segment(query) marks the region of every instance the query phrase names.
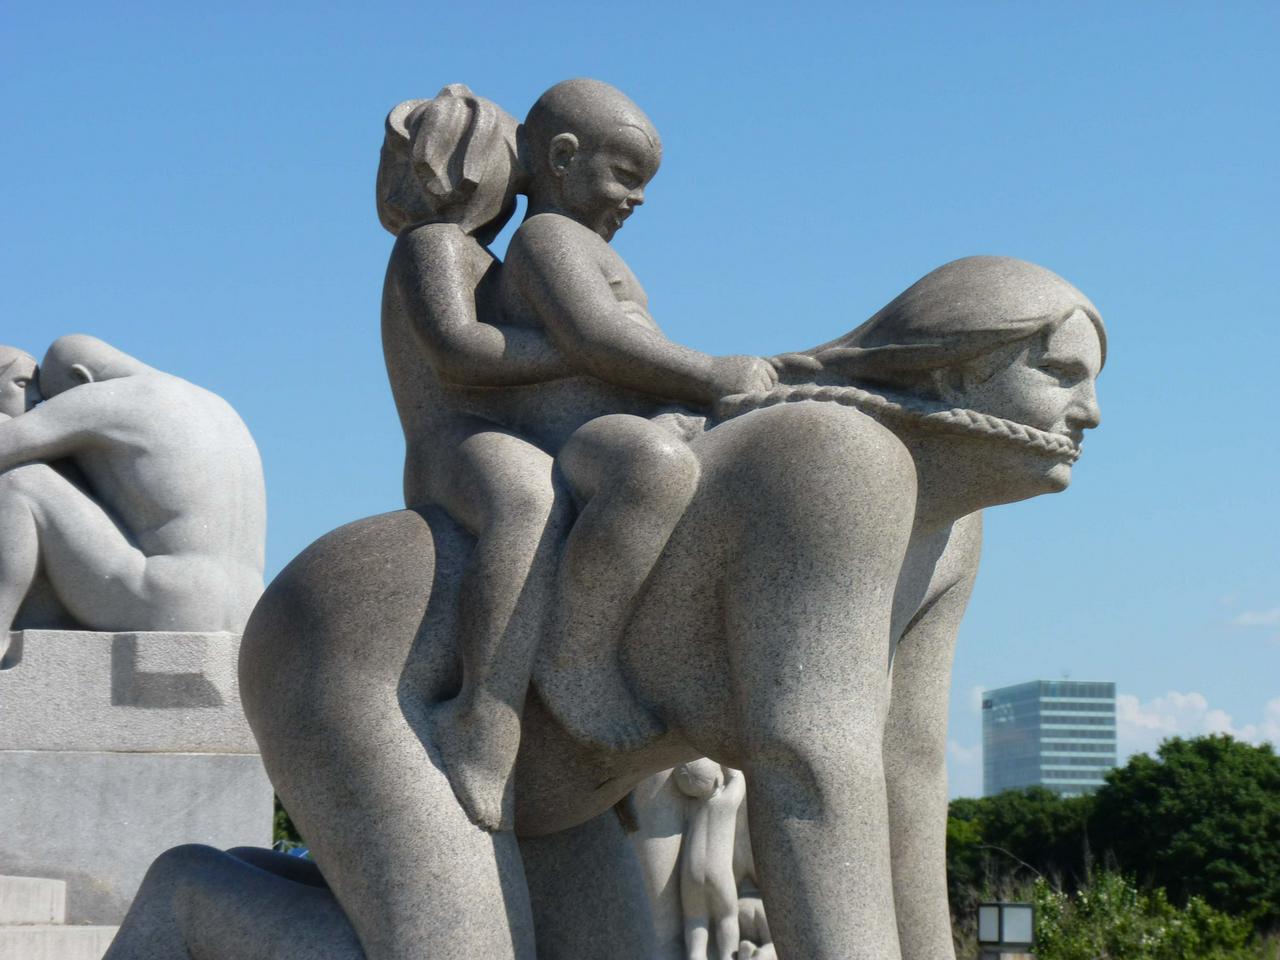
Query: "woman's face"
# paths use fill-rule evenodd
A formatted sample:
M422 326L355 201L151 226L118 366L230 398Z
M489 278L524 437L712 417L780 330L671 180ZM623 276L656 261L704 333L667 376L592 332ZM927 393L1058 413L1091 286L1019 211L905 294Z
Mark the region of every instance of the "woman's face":
M0 413L8 417L16 417L35 405L40 399L37 387L37 364L33 358L21 351L0 350Z
M963 388L964 406L1041 430L1066 436L1079 446L1085 430L1098 426L1101 418L1094 384L1102 364L1101 344L1093 324L1083 311L1077 310L1066 320L1047 333L1012 347L1010 360L981 382L967 381ZM1052 484L1060 489L1069 483L1071 463L1062 463L1050 473Z

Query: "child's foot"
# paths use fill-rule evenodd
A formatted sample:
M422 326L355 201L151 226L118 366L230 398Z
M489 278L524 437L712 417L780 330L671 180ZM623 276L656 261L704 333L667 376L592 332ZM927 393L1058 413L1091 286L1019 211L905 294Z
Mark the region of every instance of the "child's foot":
M520 717L507 704L484 697L469 698L466 703L459 697L436 706L432 716L433 739L440 752L446 774L457 799L470 820L476 825L491 832L512 830L514 825L513 792L513 771L520 740Z

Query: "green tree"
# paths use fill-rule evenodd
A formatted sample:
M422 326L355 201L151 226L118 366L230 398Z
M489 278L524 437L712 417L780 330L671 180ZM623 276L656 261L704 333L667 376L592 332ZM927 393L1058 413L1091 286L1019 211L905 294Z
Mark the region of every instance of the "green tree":
M1098 849L1111 852L1124 871L1134 874L1145 889L1164 887L1175 904L1186 904L1196 896L1218 910L1251 919L1263 930L1280 928L1280 759L1270 745L1252 746L1222 734L1192 739L1172 738L1161 745L1155 758L1140 754L1109 774L1106 785L1096 794L1089 832Z
M279 842L283 841L288 845L303 845L304 842L300 836L288 813L283 806L277 795L274 799L273 841Z
M948 881L953 914L962 921L970 917L982 897L997 896L1013 886L1024 885L1039 875L1048 879L1058 888L1072 889L1083 880L1088 870L1089 845L1086 830L1092 803L1090 797L1066 798L1040 786L1020 791L1008 791L992 797L956 799L950 804L947 839Z
M1057 892L1044 880L1037 880L1030 895L1036 907L1035 954L1039 960L1261 960L1275 956L1274 949L1257 941L1250 922L1216 911L1199 898L1191 897L1183 909L1172 905L1162 888L1145 893L1133 882L1114 872L1098 872L1073 895Z
M1056 885L1071 888L1083 880L1087 871L1088 845L1087 826L1093 802L1091 796L1065 797L1043 787L1035 787L1020 791L1009 791L984 799L978 815L985 844L1025 864L1037 873L1053 880Z

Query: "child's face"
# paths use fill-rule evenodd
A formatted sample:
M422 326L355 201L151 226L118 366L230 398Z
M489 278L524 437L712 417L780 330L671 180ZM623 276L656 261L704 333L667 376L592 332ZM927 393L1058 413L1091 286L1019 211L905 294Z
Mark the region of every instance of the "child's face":
M582 146L563 168L561 195L565 213L609 242L635 207L644 202L644 189L657 171L661 155L659 147L637 127L623 127L596 147Z

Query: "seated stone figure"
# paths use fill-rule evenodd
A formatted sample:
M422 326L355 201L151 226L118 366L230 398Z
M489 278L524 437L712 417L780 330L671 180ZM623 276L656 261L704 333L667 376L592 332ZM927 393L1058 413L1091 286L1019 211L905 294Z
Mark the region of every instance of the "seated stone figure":
M10 629L21 605L42 575L81 628L104 630L240 631L261 591L265 526L265 497L258 451L240 418L221 398L178 378L159 371L91 336L69 335L53 343L40 366L38 386L45 401L0 424L0 634ZM6 402L15 403L17 384L11 385Z
M647 310L647 293L609 242L640 204L661 160L661 142L649 118L617 88L594 80L577 79L559 83L538 98L521 130L521 155L531 179L528 216L513 238L499 286L503 312L509 323L543 329L577 370L618 388L705 409L726 395L770 389L778 376L763 358L743 356L713 357L668 341ZM651 570L695 492L699 471L696 458L685 444L673 442L670 428L645 416L617 413L597 419L578 430L558 453L557 464L569 482L580 509L564 550L555 598L554 661L538 675L548 703L566 728L582 740L621 749L635 748L663 732L660 724L610 668L616 643Z
M36 360L24 351L14 347L0 345L0 422L22 414L40 402L37 378L38 368ZM74 621L59 602L43 573L38 573L22 601L11 625L11 629L20 630L32 627L54 629L74 626ZM10 648L6 654L8 638L0 633L0 670L10 665L12 658L20 654L20 648ZM53 464L54 468L73 479L77 476L74 467L64 461Z
M0 420L16 417L35 406L40 400L37 379L37 361L24 351L17 348L0 345Z
M697 463L672 429L611 408L583 409L582 393L600 394L600 384L628 387L635 412L655 416L672 398L708 407L716 398L773 385L774 371L762 358L705 356L664 339L644 309L644 292L606 243L641 197L658 161L656 132L636 106L608 85L574 81L554 87L537 102L525 127L526 166L515 162L515 121L494 105L456 84L431 101L410 101L391 111L379 174L380 220L397 235L384 290L382 343L406 438L406 505L440 505L477 540L459 592L458 633L464 667L460 692L435 713L436 740L460 800L476 822L492 829L510 825L509 778L519 742L519 723L551 567L569 517L553 515L552 455L581 508L564 550L556 597L569 650L588 644L607 649L697 485ZM579 736L636 744L661 732L645 711L635 708L569 727ZM530 190L530 216L512 242L509 266L502 268L485 246L508 220L517 189ZM612 671L576 672L572 682L615 683L612 702L632 702ZM530 404L529 391L555 381L559 400ZM590 698L563 696L556 703L577 702L589 711ZM611 277L630 277L623 287L611 287Z

